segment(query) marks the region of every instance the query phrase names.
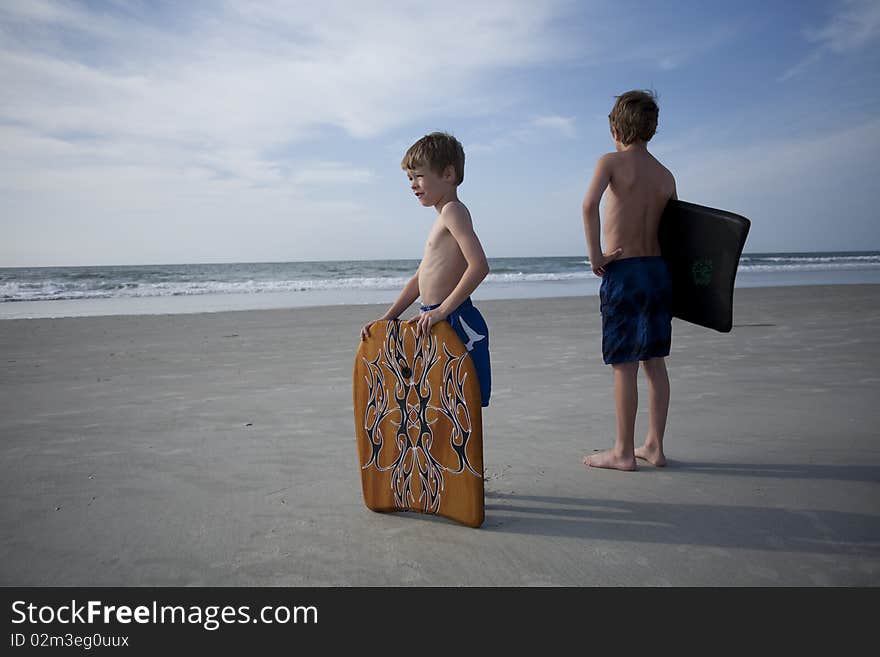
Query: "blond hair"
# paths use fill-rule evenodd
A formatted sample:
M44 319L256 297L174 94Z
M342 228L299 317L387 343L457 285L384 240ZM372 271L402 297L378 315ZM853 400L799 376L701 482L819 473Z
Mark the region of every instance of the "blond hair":
M461 143L453 136L444 132L433 132L421 138L408 149L401 162L401 168L405 170L411 170L421 166L426 166L437 175L442 175L448 166L453 166L456 176L456 185L463 183L465 155Z

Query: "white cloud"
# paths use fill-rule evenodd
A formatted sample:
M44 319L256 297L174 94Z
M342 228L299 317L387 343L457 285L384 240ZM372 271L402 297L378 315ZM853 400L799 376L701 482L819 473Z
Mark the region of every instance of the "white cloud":
M679 198L744 214L753 221L747 251L843 250L877 248L879 234L873 219L877 214L873 198L861 190L872 188L880 173L880 121L874 120L851 128L795 140L769 142L711 152L676 151L667 157L660 149L657 155L675 172Z
M374 177L373 172L369 170L349 167L341 163L331 162L321 162L296 172L291 178L295 183L303 185L333 185L344 186L354 184L364 184L373 181Z
M595 49L591 56L592 65L598 67L631 62L641 65L646 71L657 70L666 72L681 68L738 39L748 27L744 20L718 26L706 25L698 32L679 32L674 25L667 29L660 29L653 23L649 26L637 23L630 25L619 25L619 15L612 18L604 30L595 30L596 35L610 34L614 40L607 40L602 49ZM623 43L627 44L626 49L619 46Z
M468 153L491 153L502 149L520 146L546 140L548 134L570 138L576 135L575 125L576 117L568 117L555 114L548 114L535 117L484 141L476 141L468 145Z
M556 21L569 2L449 2L434 6L404 6L397 2L227 2L209 6L183 3L171 9L148 3L96 5L66 1L10 0L0 4L0 185L5 198L0 227L14 238L0 254L0 265L29 258L50 261L36 226L58 228L63 251L80 241L67 228L75 225L93 237L76 261L96 257L98 247L112 251L119 224L135 232L137 221L149 221L150 235L142 236L145 258L155 261L175 250L165 247L189 227L211 224L211 236L219 258L252 240L237 223L265 221L292 237L309 215L329 233L314 243L323 248L351 221L366 214L354 188L374 180L370 167L345 161L336 152L321 155L322 138L334 134L335 143L375 138L405 124L491 113L504 103L506 90L493 82L498 72L553 62L565 49L565 38L556 33ZM300 235L289 238L287 259L307 256L311 238ZM138 253L138 243L129 243L119 253ZM338 149L354 156L356 147Z
M417 117L453 110L464 111L482 91L479 84L489 71L547 60L555 51L547 28L553 14L546 3L482 3L460 6L462 18L453 27L445 17L456 8L443 7L419 12L403 12L396 3L316 3L228 3L219 15L199 18L187 33L163 33L157 50L155 27L61 5L41 3L47 10L23 12L30 4L10 5L4 13L11 32L17 23L43 20L42 29L69 30L88 29L99 41L95 49L119 58L96 62L75 47L48 44L36 51L15 44L0 51L0 73L5 91L3 117L43 131L79 131L110 136L122 135L196 143L222 143L262 147L300 137L324 124L340 128L355 137L369 137Z
M784 72L778 80L783 81L800 75L814 63L820 60L828 53L841 54L859 50L880 38L880 4L875 0L843 0L824 26L817 28L807 28L804 32L804 36L808 41L818 45L807 56Z
M556 115L546 115L535 118L532 123L536 128L543 129L548 129L557 131L565 136L572 137L575 135L575 121L574 117L568 117Z
M819 29L807 30L806 35L809 40L817 43L833 52L840 53L861 48L880 36L880 4L874 0L845 0L841 6L828 23Z

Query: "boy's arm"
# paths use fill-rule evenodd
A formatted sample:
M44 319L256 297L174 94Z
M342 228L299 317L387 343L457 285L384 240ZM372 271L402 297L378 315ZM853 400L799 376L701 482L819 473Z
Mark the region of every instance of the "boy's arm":
M443 209L442 216L444 225L457 243L467 263L467 267L457 285L436 310L423 313L419 318L419 331L428 332L433 324L445 318L473 293L489 272L489 266L483 248L473 228L472 220L463 205L450 203Z
M419 285L418 281L419 275L418 267L413 277L406 283L397 299L380 319L385 320L395 319L415 301L419 296Z
M382 317L377 320L373 320L364 326L361 331L361 336L362 340L369 337L369 328L377 321L395 319L415 301L419 296L419 285L418 283L419 271L418 267L414 275L404 286L396 301L389 308Z
M437 309L446 317L472 294L489 272L489 266L483 248L473 228L472 221L466 209L460 204L450 204L445 217L444 224L457 243L467 263L467 267L459 282L453 290Z
M584 200L582 209L585 234L590 264L594 273L600 276L604 274L604 265L622 254L622 249L618 249L613 253L607 256L601 252L600 221L599 208L602 195L611 181L612 173L611 158L613 154L605 154L598 161Z

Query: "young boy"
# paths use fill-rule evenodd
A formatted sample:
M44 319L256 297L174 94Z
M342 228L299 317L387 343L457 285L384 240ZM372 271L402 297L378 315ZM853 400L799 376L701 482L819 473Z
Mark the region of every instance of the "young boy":
M470 295L490 271L481 243L474 231L469 211L457 198L457 188L463 181L465 156L460 142L449 134L436 132L423 137L408 149L401 163L401 168L406 171L412 191L423 206L434 207L438 215L428 236L422 259L413 277L408 281L397 299L382 317L367 324L361 330L361 338L366 340L375 321L395 319L417 299L421 298L420 315L410 321L416 322L418 334L428 334L433 324L445 319L452 325L466 346L474 363L480 385L482 406L488 406L491 388L487 324L470 299Z
M584 463L589 466L631 471L637 469L636 458L641 458L660 468L666 464L663 441L669 401L669 383L664 357L669 354L671 341L670 274L660 254L657 229L667 201L677 198L674 176L647 151L647 143L655 133L659 111L652 92L630 91L619 96L609 116L610 129L616 152L603 155L598 161L583 204L583 219L592 271L602 278L600 289L603 361L613 367L617 430L615 445L611 450L584 457ZM634 430L638 400L637 377L640 362L648 378L650 403L649 429L644 446L634 449ZM599 202L607 187L609 191L601 230L607 252L601 251Z

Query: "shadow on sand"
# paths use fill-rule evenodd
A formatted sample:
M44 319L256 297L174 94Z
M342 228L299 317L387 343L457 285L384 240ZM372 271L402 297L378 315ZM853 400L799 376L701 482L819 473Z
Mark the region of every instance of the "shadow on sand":
M821 479L825 480L880 483L880 466L842 464L844 465L824 464L769 464L702 462L686 462L669 460L669 468L690 472L699 472L773 478ZM644 462L639 463L650 470L650 466L645 466ZM880 488L877 495L880 497Z
M813 510L763 506L628 501L556 496L542 496L486 490L486 531L492 532L600 539L609 540L829 554L862 555L880 559L880 515L831 510ZM880 482L880 468L872 466L708 463L671 462L670 468L691 472L774 478L820 479L833 481ZM880 500L880 486L875 496Z

